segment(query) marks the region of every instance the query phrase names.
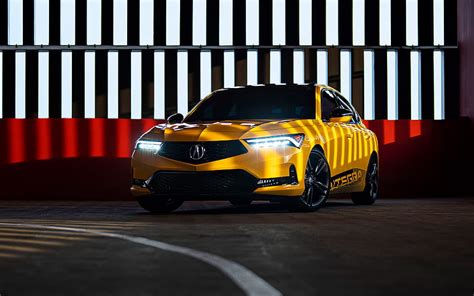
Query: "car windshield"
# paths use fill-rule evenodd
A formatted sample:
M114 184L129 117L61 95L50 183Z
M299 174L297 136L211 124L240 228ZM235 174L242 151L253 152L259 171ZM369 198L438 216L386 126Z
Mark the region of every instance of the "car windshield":
M205 100L197 106L196 110L187 117L183 122L219 121L228 120L255 120L308 119L315 119L315 104L314 87L304 86L270 86L268 87L251 87L231 89L217 91L213 93Z

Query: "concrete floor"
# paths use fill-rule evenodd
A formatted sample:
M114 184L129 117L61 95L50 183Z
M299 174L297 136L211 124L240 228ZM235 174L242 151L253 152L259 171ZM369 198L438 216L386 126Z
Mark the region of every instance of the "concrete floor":
M334 201L316 213L289 213L278 205L262 203L236 209L225 202L187 202L178 212L167 215L151 215L144 212L133 202L0 202L0 291L1 295L245 295L244 290L217 268L194 258L117 238L53 229L38 229L31 226L7 225L1 223L28 224L70 227L143 237L216 255L241 265L257 275L285 295L472 295L474 291L474 198L452 199L380 200L375 206L355 206L347 200Z

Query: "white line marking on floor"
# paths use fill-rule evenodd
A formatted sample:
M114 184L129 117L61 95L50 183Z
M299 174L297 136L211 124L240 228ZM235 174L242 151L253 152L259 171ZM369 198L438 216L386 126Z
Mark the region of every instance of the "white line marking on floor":
M259 295L266 296L278 296L282 295L281 293L257 275L243 266L237 263L212 254L166 243L141 237L112 233L80 228L76 228L52 226L34 224L12 223L4 223L0 222L1 226L22 227L43 229L60 230L94 234L96 235L121 239L167 251L176 253L191 257L206 263L214 267L222 272L228 277L248 295L255 296Z

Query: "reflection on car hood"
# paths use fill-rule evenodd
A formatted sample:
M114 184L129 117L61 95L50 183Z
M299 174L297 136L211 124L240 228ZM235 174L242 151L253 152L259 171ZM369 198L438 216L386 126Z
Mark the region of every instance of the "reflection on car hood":
M296 133L302 131L297 129L312 124L314 120L277 120L276 121L264 120L226 121L194 123L162 124L158 125L143 137L153 139L168 141L210 141L229 140L256 137L281 133Z

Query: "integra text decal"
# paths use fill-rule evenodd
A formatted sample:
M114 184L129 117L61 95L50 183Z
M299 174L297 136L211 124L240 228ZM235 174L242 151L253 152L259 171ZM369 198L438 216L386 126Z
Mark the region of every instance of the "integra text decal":
M358 169L353 169L348 171L347 171L335 176L331 179L331 190L337 189L344 186L351 185L357 183L362 180L363 172L362 170Z

